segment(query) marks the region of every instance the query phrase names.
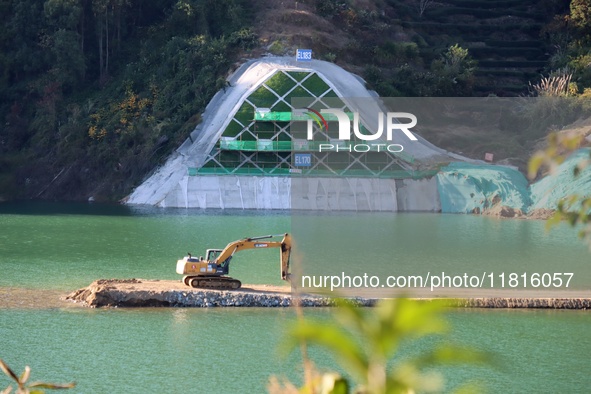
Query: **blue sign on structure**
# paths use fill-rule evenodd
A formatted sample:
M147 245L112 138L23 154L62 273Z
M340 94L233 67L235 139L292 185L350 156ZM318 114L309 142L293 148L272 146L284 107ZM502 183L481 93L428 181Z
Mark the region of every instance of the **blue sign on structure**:
M296 56L296 61L311 61L312 59L312 50L310 49L297 49Z
M306 154L296 153L294 156L294 162L295 166L300 167L310 167L312 164L312 155L310 154Z

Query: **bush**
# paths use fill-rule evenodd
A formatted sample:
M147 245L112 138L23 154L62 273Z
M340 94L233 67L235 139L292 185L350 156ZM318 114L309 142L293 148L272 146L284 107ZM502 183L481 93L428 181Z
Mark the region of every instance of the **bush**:
M468 49L463 48L456 44L449 47L447 51L442 54L440 58L432 63L431 69L435 77L435 95L440 96L460 96L470 94L474 83L474 72L476 68L476 63L469 54Z
M317 13L321 16L330 18L338 14L343 10L347 9L347 2L342 0L316 0L316 9Z

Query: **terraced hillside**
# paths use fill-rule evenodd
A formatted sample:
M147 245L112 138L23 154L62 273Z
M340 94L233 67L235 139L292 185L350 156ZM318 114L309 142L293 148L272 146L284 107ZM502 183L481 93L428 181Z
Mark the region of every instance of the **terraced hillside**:
M426 8L421 16L417 6L420 1L389 1L398 10L402 25L419 33L427 45L423 53L428 59L430 52L434 56L444 48L455 43L469 49L470 53L478 62L478 69L476 73L475 93L481 95L494 93L500 96L512 96L527 92L528 82L536 79L545 68L549 56L548 49L540 35L542 28L547 22L548 12L544 13L543 3L535 0L503 0L499 1L481 0L446 0L442 2L433 2Z

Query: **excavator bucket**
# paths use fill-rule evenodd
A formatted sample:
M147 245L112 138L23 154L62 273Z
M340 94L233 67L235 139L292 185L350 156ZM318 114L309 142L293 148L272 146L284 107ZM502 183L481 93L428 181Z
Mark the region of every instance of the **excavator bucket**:
M292 248L291 241L291 236L286 233L281 243L281 279L284 280L289 281L291 276L290 269L290 264L291 246Z

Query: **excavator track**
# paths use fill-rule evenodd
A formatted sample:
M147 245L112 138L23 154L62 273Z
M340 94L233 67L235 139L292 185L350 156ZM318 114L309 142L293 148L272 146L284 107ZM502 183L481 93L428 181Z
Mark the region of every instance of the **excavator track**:
M229 277L219 277L214 276L210 277L192 276L188 276L183 279L183 281L185 284L194 288L200 288L220 290L235 290L241 288L241 283L239 280Z

